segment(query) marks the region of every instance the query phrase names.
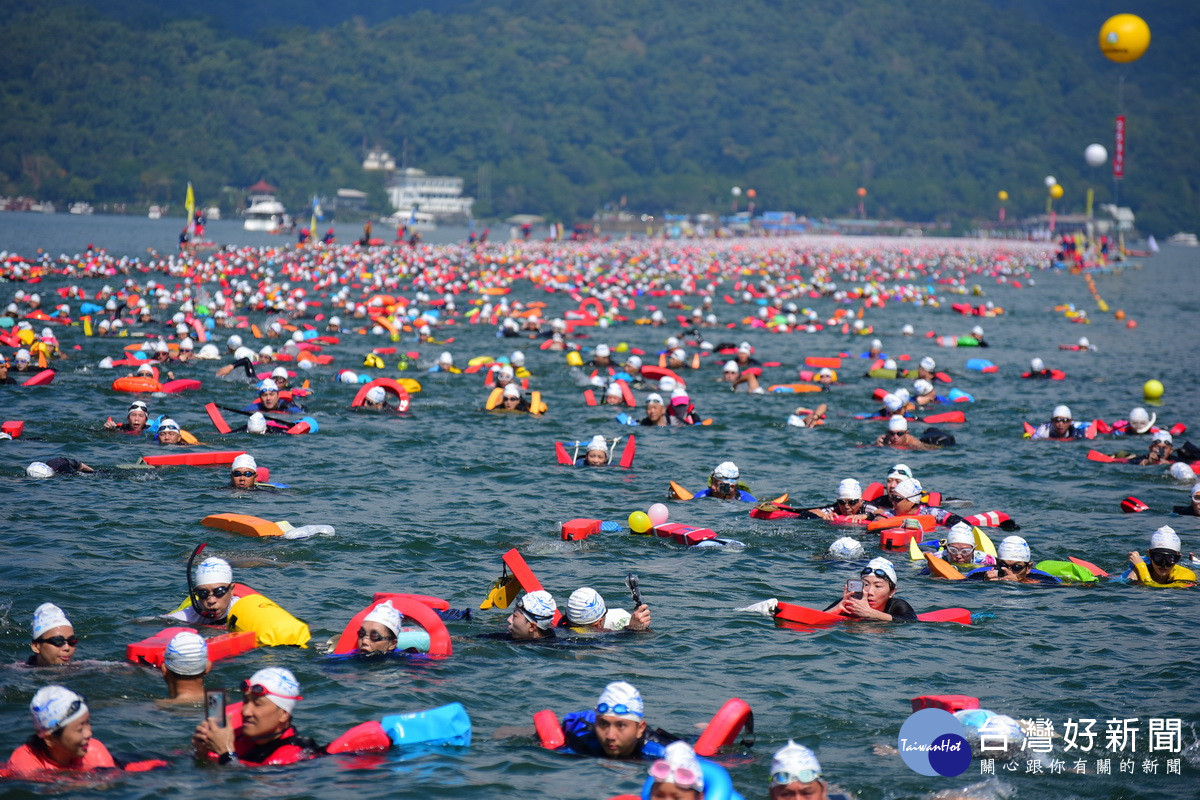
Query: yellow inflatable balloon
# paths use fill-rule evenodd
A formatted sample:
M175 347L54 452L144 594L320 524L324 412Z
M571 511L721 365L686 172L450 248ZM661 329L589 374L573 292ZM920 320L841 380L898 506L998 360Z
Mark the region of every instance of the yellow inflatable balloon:
M1064 193L1064 191L1061 185L1056 183L1056 184L1050 187L1049 192L1050 196L1055 199L1058 199L1062 197Z
M1119 63L1127 63L1135 61L1145 53L1150 42L1150 31L1146 22L1134 14L1122 13L1109 18L1102 26L1099 33L1099 46L1102 52L1109 60Z
M1000 190L997 195L998 199L1002 202L1007 201L1009 197L1008 192L1004 190Z
M628 524L631 531L636 534L646 534L649 530L652 524L649 515L642 511L635 511L630 514L628 518Z

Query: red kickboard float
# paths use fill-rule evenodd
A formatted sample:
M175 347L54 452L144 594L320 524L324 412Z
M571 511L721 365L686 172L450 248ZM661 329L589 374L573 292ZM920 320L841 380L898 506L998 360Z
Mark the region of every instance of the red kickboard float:
M505 566L517 580L522 589L527 593L542 590L543 588L540 582L517 549L513 548L503 554L502 560ZM562 616L560 611L556 610L554 616L553 624L557 625Z
M381 593L374 594L373 601L351 619L340 636L332 652L336 654L348 654L356 651L358 640L357 633L367 615L378 605L390 600L394 608L402 614L404 618L413 620L430 635L430 657L443 658L452 656L452 646L449 634L440 617L435 613L435 609L446 610L450 608L449 601L431 596L402 593Z
M670 377L676 380L681 387L687 382L674 371L668 368L654 365L646 365L642 367L641 372L644 377L651 380L660 380L664 377Z
M245 450L236 450L232 451L216 451L177 453L158 455L143 456L141 461L152 466L205 466L231 464L238 456L244 454Z
M15 439L19 438L23 433L25 425L25 421L5 421L0 426L0 431Z
M187 627L168 627L153 636L126 646L126 657L130 662L158 667L163 663L166 647L175 635L185 632L198 633L195 629ZM256 647L256 634L252 631L223 634L206 639L209 660L214 662L240 654Z
M396 412L405 412L409 410L411 401L407 390L395 380L390 378L377 378L361 386L352 402L351 407L360 407L365 403L367 394L372 388L381 387L396 398Z
M204 407L210 419L220 434L228 434L232 432L232 428L228 424L223 417L219 408L215 403L209 403Z
M194 379L176 379L162 384L160 390L166 393L174 393L193 390L199 390L202 386L202 382Z
M781 602L777 604L779 609L775 617L776 623L784 627L797 626L822 626L845 622L851 619L844 616L793 604ZM954 622L967 625L972 624L970 611L963 608L949 608L918 614L918 620L925 622Z

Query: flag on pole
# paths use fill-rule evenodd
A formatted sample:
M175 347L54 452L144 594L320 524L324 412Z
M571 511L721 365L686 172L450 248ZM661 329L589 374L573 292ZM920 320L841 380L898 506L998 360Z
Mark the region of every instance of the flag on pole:
M185 199L185 206L187 218L186 227L189 235L193 233L194 229L195 215L194 216L195 204L194 191L190 180L187 185L187 189Z
M310 244L315 245L318 239L316 231L316 224L318 219L323 219L323 215L318 196L314 194L312 201L312 210L309 229L310 231Z

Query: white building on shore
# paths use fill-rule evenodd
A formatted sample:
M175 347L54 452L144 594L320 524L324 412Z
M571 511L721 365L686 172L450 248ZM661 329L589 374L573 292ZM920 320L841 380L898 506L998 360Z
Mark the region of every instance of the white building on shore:
M431 215L438 222L465 222L471 219L474 197L462 197L464 181L458 177L427 175L422 169L406 168L397 171L388 183L387 192L391 205L401 217L415 210Z

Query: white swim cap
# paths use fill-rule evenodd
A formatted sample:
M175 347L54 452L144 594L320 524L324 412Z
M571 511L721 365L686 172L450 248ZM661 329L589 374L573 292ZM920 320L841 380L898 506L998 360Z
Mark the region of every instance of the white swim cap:
M783 786L795 781L807 783L821 778L821 765L812 750L789 739L787 745L775 752L772 759L771 770L772 784ZM806 781L801 779L811 774L813 776Z
M525 356L523 352L518 350L513 352L510 357L510 361L514 366L519 367L525 365Z
M246 469L257 470L257 464L253 456L244 453L237 456L233 461L231 465L231 471L242 469Z
M1030 363L1030 367L1032 372L1041 372L1045 370L1045 364L1041 358L1033 358Z
M364 617L364 622L374 622L382 625L392 631L392 633L398 635L401 627L402 615L394 607L391 600L386 601L378 604Z
M735 360L729 360L724 364L723 369L723 373L732 373L737 374L740 370Z
M517 607L527 614L537 627L544 630L548 630L553 627L554 615L557 610L557 605L550 593L544 590L538 590L525 594L517 603Z
M893 564L889 559L881 557L872 558L868 563L867 568L873 570L879 570L885 573L894 587L897 583L895 570Z
M179 342L179 347L180 351L194 351L194 341L189 337L185 337Z
M904 324L901 329L902 335L912 335L914 332L914 327L910 324Z
M247 359L251 361L257 361L257 356L251 348L243 346L237 348L234 352L233 356L235 360Z
M897 362L893 359L890 358L884 361L883 369L888 370L897 370L898 368Z
M851 561L861 559L865 554L862 544L856 540L850 537L841 537L833 542L829 548L829 555L834 558L847 561Z
M1026 540L1021 537L1015 536L1010 536L1003 539L997 549L997 559L1005 561L1014 561L1027 562L1031 560L1031 550Z
M136 375L140 376L147 375L153 375L153 367L148 363L143 363L136 369Z
M607 386L605 394L609 397L621 398L623 393L619 384L615 383L612 383Z
M959 522L952 526L949 531L947 539L947 544L969 544L974 545L975 541L974 534L970 525L964 522Z
M196 676L204 674L208 661L208 654L207 645L203 637L194 632L186 631L177 634L171 639L164 651L164 664L169 671L179 676Z
M1180 481L1191 481L1195 478L1195 474L1190 465L1183 462L1174 462L1171 466L1168 472L1171 478Z
M503 388L502 397L507 398L518 398L521 396L521 392L518 386L514 383L509 383Z
M740 476L740 472L735 463L727 461L719 464L713 471L713 477L723 481L736 481Z
M179 425L173 418L164 418L158 427L159 432L166 431L174 431L178 432L181 430Z
M584 587L574 591L569 597L567 607L567 618L572 625L584 626L593 624L603 619L608 610L603 599L593 588Z
M253 674L249 680L251 686L261 686L267 690L266 697L277 706L290 714L299 700L303 699L300 693L300 686L292 672L284 668L276 667L269 667L260 670Z
M227 342L227 346L230 351L234 351L243 345L243 341L240 335L235 334L228 337Z
M888 422L888 430L891 432L903 432L908 430L908 422L902 415L893 415Z
M644 718L644 705L642 697L636 688L624 680L608 684L598 698L596 708L597 715L607 716L640 721ZM615 710L619 706L624 706L626 710L623 714Z
M254 434L264 434L267 429L267 422L265 416L259 412L255 412L248 417L247 426L247 432Z
M911 468L906 465L901 463L892 467L890 472L886 476L888 479L895 478L901 479L906 478L914 478Z
M358 383L358 378L357 374L349 370L344 370L338 374L338 380L343 383L350 384L354 384ZM302 364L307 362L301 362Z
M928 380L922 379L918 379L913 384L913 388L916 394L920 396L933 392L934 388L932 384Z
M627 369L631 369L640 368L643 364L642 359L638 356L634 355L629 357L626 362Z
M1090 348L1091 346L1090 340L1085 336L1081 336L1078 341L1078 346L1085 348Z
M209 557L196 566L193 573L193 581L195 585L202 586L216 584L226 585L232 583L233 579L231 567L227 561L218 557Z
M386 396L386 392L384 388L380 386L375 386L368 390L365 396L366 401L375 404L383 402Z
M38 479L50 478L54 476L55 472L51 467L43 462L32 462L26 469L26 473L27 477Z
M53 732L81 718L90 712L83 697L64 687L56 685L40 688L31 699L30 708L35 730L39 734Z
M902 406L902 403L899 397L893 393L886 393L883 399L883 402L886 409L891 412L898 412Z
M1181 553L1181 542L1179 537L1175 531L1169 526L1162 526L1151 535L1149 548L1154 549L1166 549L1177 553Z
M595 347L594 355L598 357L606 357L611 355L611 350L609 345L601 343Z
M687 354L685 350L681 348L676 348L670 352L670 357L677 360L681 361L685 361L687 357Z
M439 355L438 359L438 363L444 365L449 365L453 364L453 356L449 351L444 351Z
M646 405L655 404L664 405L663 399L661 395L657 393L652 393L647 396L646 401Z
M871 349L875 349L882 350L883 346L882 341L877 338L872 340L870 347Z
M920 368L930 371L934 370L936 367L936 363L934 359L928 356L922 358L919 364Z
M215 360L219 359L219 351L215 344L210 343L202 345L197 354L197 358L204 360Z
M1058 405L1053 409L1052 418L1065 418L1069 420L1073 420L1073 416L1069 407L1065 405Z
M61 608L52 603L44 603L34 610L31 627L31 639L36 640L48 631L58 627L73 627Z
M703 772L699 761L691 745L683 741L674 741L667 746L663 757L652 764L648 771L656 783L670 783L681 789L691 789L698 793L703 793L704 787ZM665 765L666 769L658 765Z
M1138 434L1143 434L1153 426L1157 418L1156 415L1150 415L1145 408L1137 407L1130 411L1128 420L1131 428Z
M156 353L165 353L169 352L169 347L166 342L160 339L155 345L154 349Z
M919 501L923 490L914 478L905 478L899 482L892 492L893 496L902 499L906 499L914 501Z
M258 393L261 394L265 392L278 392L279 388L275 381L270 378L267 378L260 381L257 387Z
M860 500L862 497L862 488L860 483L855 479L849 478L841 481L838 486L837 499Z
M1165 442L1173 445L1173 436L1166 430L1157 430L1152 436L1152 442Z
M665 376L659 380L659 388L661 393L668 393L674 390L677 386L677 381L673 378L669 376Z
M606 453L608 452L608 444L603 435L595 435L588 443L585 450L588 452L598 451Z
M984 329L980 326L977 325L972 328L971 332L973 336L980 337L984 336Z
M282 366L278 366L272 370L271 375L272 378L281 378L285 379L289 378L288 370Z

